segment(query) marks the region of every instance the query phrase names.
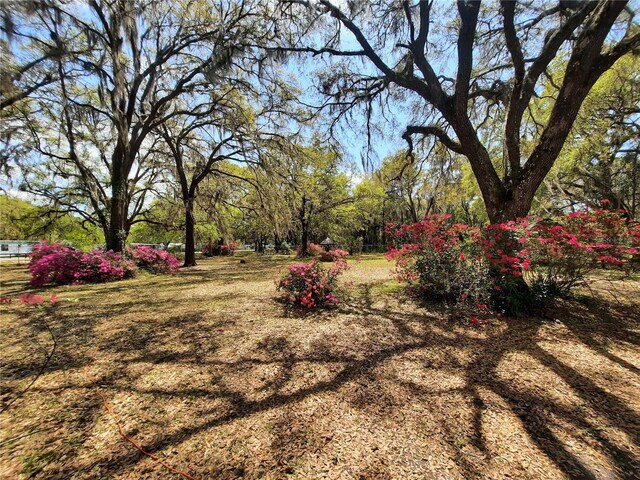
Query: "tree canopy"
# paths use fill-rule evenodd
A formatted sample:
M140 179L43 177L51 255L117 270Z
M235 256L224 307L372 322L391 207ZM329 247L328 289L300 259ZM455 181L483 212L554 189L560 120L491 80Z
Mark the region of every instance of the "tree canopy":
M259 248L306 245L329 235L354 248L382 248L385 222L415 222L432 213L450 213L466 223L498 222L535 212L549 213L607 202L631 218L638 213L638 56L640 33L634 9L625 1L562 2L398 1L353 2L236 0L227 2L188 0L177 2L101 0L82 2L44 1L2 3L2 49L0 115L3 120L1 166L6 179L0 186L13 197L29 195L39 213L54 223L72 220L108 249L121 250L128 239L186 243L185 265L194 265L197 245L220 240L242 240ZM12 236L32 236L14 228Z

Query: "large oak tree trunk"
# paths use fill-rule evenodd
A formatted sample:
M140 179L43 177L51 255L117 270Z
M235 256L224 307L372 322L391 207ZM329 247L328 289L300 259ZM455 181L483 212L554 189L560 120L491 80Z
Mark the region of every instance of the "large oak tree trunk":
M500 223L511 220L527 216L530 210L537 186L531 185L531 190L523 192L521 189L516 190L515 194L510 190L501 195L499 192L495 195L488 202L485 200L486 209L489 219L492 224Z
M112 174L112 195L110 209L109 231L106 239L106 248L115 252L122 252L124 247L128 231L127 224L126 182L121 169L114 161L114 166Z
M195 253L195 221L193 208L194 204L194 199L191 197L185 201L185 258L183 267L187 267L196 266Z

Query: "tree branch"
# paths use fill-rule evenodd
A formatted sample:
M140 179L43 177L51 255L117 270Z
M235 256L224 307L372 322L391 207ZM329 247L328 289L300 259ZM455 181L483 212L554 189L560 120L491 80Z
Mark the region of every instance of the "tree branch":
M450 138L442 127L435 126L407 126L405 131L401 137L408 142L411 151L413 147L411 136L417 134L436 136L440 141L444 145L451 150L460 154L464 154L462 147L458 142Z

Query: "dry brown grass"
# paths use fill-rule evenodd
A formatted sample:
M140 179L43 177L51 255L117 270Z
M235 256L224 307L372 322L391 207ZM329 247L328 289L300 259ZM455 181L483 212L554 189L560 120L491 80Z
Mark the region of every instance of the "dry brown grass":
M414 305L388 278L389 265L378 256L355 265L346 278L355 282L348 301L336 310L310 314L288 313L274 298L274 280L287 259L273 260L250 257L245 265L236 258L214 259L172 277L144 277L117 283L42 289L77 302L62 302L54 308L29 309L16 303L1 307L2 399L5 405L33 380L52 345L45 323L50 326L58 343L53 358L31 389L0 416L0 477L54 479L180 479L123 440L96 392L103 392L128 435L172 465L200 479L267 478L405 479L510 478L638 478L640 423L640 289L637 281L602 278L584 298L550 307L545 319L499 320L477 329L446 319L442 312ZM1 265L2 294L14 297L27 288L24 267Z

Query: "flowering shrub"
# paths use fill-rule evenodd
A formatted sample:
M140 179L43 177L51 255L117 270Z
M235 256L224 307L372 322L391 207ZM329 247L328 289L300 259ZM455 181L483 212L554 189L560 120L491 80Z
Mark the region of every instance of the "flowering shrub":
M491 293L487 286L490 282L490 270L480 243L481 233L479 229L462 224L451 224L450 215L433 215L413 225L387 225L386 230L393 240L388 249L387 258L396 262L395 272L398 279L413 285L420 294L430 299L446 301L467 313L479 316L488 313Z
M319 245L312 242L308 242L307 247L307 256L313 257L317 257L326 251ZM296 248L296 257L300 258L303 254L301 245Z
M51 244L42 242L34 246L30 257L29 270L31 274L31 285L40 286L50 283L63 284L104 282L133 277L135 273L135 265L120 254L109 251L103 252L97 250L90 252L77 251L58 243Z
M127 253L133 260L138 268L142 269L154 274L172 274L177 272L180 265L179 261L175 256L164 250L156 249L146 246L139 246L134 248L127 246Z
M319 255L320 261L325 262L331 262L335 261L339 259L345 259L349 255L348 251L341 249L333 249L335 250L323 251Z
M481 241L485 257L489 263L491 275L490 282L493 286L492 297L492 303L495 310L515 314L534 308L536 303L550 296L551 291L543 288L537 290L539 299L532 295L523 278L523 274L531 268L530 250L525 247L532 232L530 228L533 224L527 219L518 219L518 221L512 221L485 226Z
M629 224L619 213L601 209L592 211L576 212L558 216L548 221L530 218L489 226L485 229L489 234L485 240L486 253L492 265L498 269L499 276L498 281L504 284L511 278L516 277L528 272L528 283L533 287L561 294L568 294L572 288L583 283L588 275L596 268L605 267L626 267L638 252L639 241L635 234L638 224Z
M33 246L32 250L28 255L31 264L38 261L45 256L55 253L69 252L75 250L60 243L50 243L43 241Z
M435 215L413 225L387 225L387 233L393 238L386 257L396 261L396 272L401 280L418 286L423 293L431 298L448 300L465 307L470 306L482 312L488 312L491 304L495 310L514 312L555 295L567 294L574 287L584 282L588 274L598 267L627 267L638 254L640 239L637 223L627 223L620 213L600 209L557 216L548 222L532 217L486 226L483 231L463 224L452 224L448 215Z
M325 306L335 306L341 301L336 295L337 277L350 267L344 257L337 259L333 265L328 269L323 268L317 260L313 260L309 263L298 263L290 265L286 276L276 282L277 289L286 292L285 298L289 304L310 308Z
M209 243L205 245L202 249L202 254L208 257L219 256L232 256L239 245L235 242L232 241L225 244L213 243Z

